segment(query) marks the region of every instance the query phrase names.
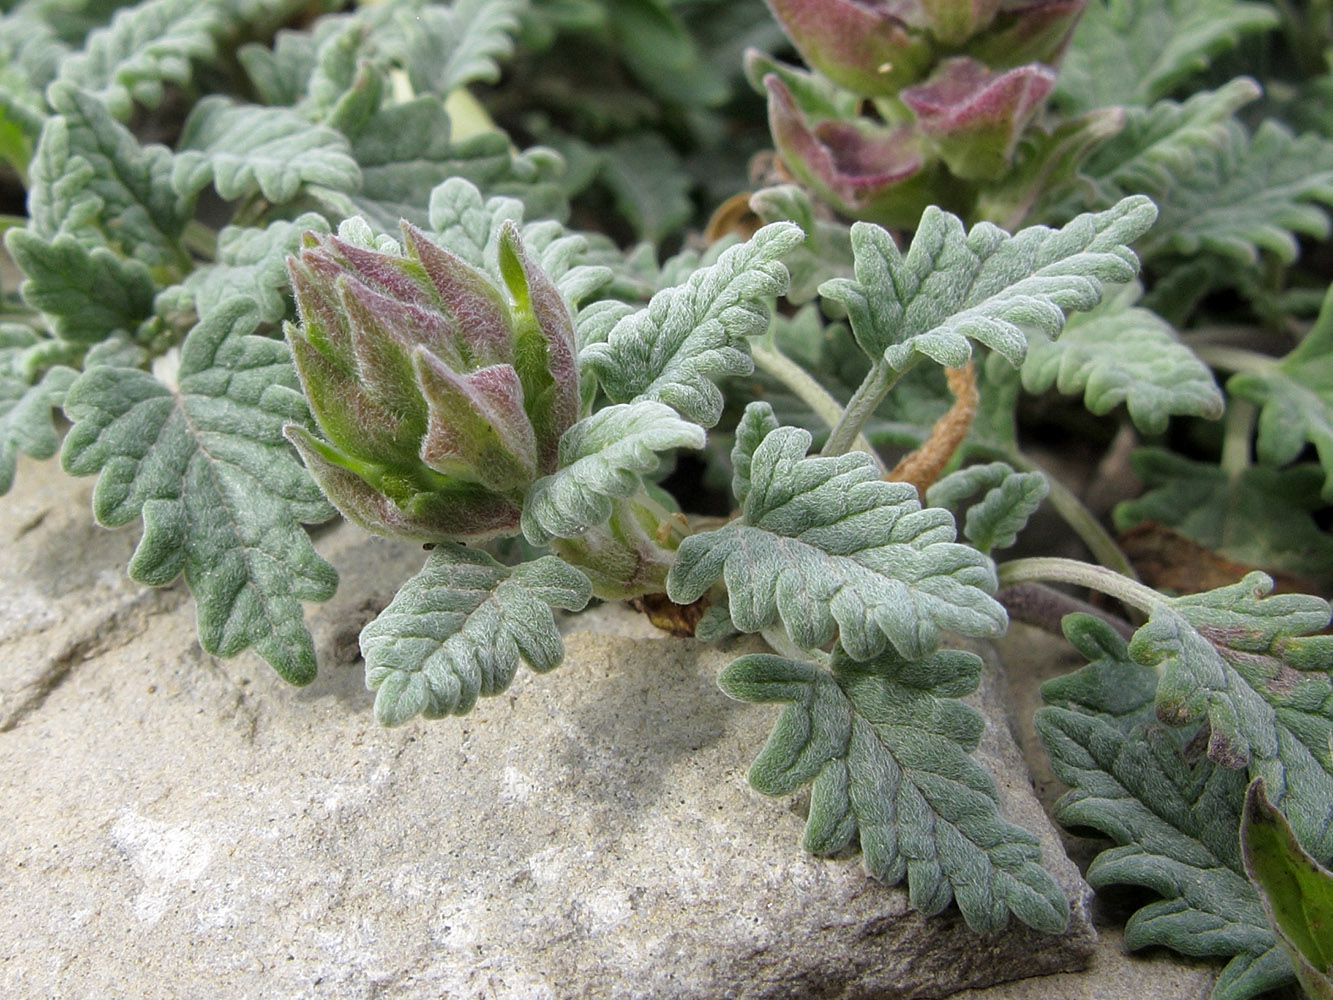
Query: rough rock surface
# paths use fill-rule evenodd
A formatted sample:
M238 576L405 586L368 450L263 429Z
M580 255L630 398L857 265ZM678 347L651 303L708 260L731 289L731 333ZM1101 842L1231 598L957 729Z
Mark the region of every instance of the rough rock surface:
M1058 845L1004 721L997 676L989 670L981 701L989 720L982 753L999 775L1004 813L1042 836L1046 861L1075 903L1070 933L1052 938L1022 928L980 939L955 914L925 921L907 909L905 893L868 880L855 857L817 860L800 852L800 802L760 798L743 777L777 709L731 702L715 689L716 672L736 652L663 637L626 610L604 608L566 621L567 662L549 676L522 671L512 689L463 718L383 730L373 722L354 637L421 561L420 549L368 539L345 527L323 532L317 543L344 576L337 598L309 611L321 658L321 676L304 690L287 687L253 655L218 661L195 644L192 604L180 588L145 592L122 578L134 535L95 528L87 511L88 484L67 481L51 463L24 463L0 529L0 574L7 581L0 607L0 809L0 994L7 997L361 998L917 998L1088 965L1093 947L1085 885Z

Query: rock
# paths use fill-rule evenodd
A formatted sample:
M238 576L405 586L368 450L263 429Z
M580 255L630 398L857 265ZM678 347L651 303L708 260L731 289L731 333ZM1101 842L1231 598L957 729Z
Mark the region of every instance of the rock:
M661 636L624 608L601 608L565 621L568 661L550 675L522 671L511 689L462 718L379 729L354 645L357 632L422 560L420 548L370 539L345 526L322 531L317 543L344 575L338 596L309 613L321 658L321 676L304 690L287 687L253 655L222 661L203 653L195 642L193 605L170 592L149 597L120 578L134 535L75 528L87 498L67 481L43 486L53 468L25 463L11 506L48 487L76 497L74 515L53 498L47 518L0 553L5 579L21 581L0 647L7 677L21 675L34 644L69 651L57 682L39 682L0 737L0 805L13 820L0 829L0 994L17 997L362 998L619 998L938 997L1003 980L1085 967L1093 949L1085 885L1059 848L1002 717L1000 679L991 665L979 700L989 721L981 753L997 771L1004 814L1039 834L1047 863L1074 901L1071 931L1059 937L1018 927L983 939L967 930L955 911L927 920L908 910L905 892L868 880L855 856L821 860L802 853L800 801L762 798L744 780L778 709L730 701L715 688L717 671L753 639L722 649ZM53 578L41 575L76 537L83 554ZM100 622L95 643L78 645L93 621Z

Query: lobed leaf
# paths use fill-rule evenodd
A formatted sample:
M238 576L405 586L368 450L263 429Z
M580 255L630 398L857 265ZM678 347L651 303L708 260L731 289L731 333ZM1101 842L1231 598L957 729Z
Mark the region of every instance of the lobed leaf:
M34 370L34 363L54 342L41 340L30 328L16 324L2 324L0 328L0 495L12 488L19 452L38 459L48 458L56 453L60 440L52 419L53 411L59 408L70 385L78 374L73 369L61 364L52 365L44 371Z
M550 555L509 569L482 552L449 542L435 546L422 570L402 587L390 605L360 633L366 663L368 688L376 691L375 712L382 725L399 725L418 713L430 719L469 711L478 697L496 695L509 687L521 658L539 673L552 669L563 659L563 645L551 609L581 610L591 598L591 586L581 572Z
M806 457L811 435L794 427L770 430L753 452L741 517L716 530L698 533L683 540L666 584L674 602L686 605L702 596L720 577L726 580L732 622L744 632L757 632L781 620L791 638L803 648L814 649L837 637L850 655L864 659L879 654L889 643L904 657L919 658L937 647L944 628L970 635L998 635L1008 622L1002 607L989 596L996 587L993 565L983 553L956 542L953 517L941 508L922 510L911 484L883 482L873 461L862 452L835 457Z
M1149 199L1133 196L1104 212L1080 216L1058 231L1034 225L1011 236L987 222L966 231L960 219L934 206L926 209L906 256L900 253L888 231L864 222L852 226L855 279L833 278L820 286L820 294L841 304L847 311L857 341L873 360L882 357L896 371L905 371L926 356L947 367L961 367L972 355L970 340L978 340L1018 367L1024 360L1029 329L1057 336L1069 311L1091 309L1102 297L1104 283L1123 283L1135 276L1137 260L1127 245L1144 234L1157 214Z
M725 693L744 701L787 702L763 751L750 768L750 784L765 794L782 796L813 782L804 842L807 849L820 854L836 853L857 836L869 873L891 884L907 879L912 906L931 916L955 900L971 929L983 934L1003 928L1010 913L1038 929L1056 933L1066 927L1069 907L1059 887L1041 865L1036 837L1000 818L993 779L968 753L975 748L985 724L978 713L957 699L976 688L981 662L973 653L943 649L918 660L905 659L889 649L866 661L857 661L835 646L830 669L778 656L755 653L732 662L718 679Z
M1258 426L1257 452L1262 461L1281 466L1292 462L1301 454L1307 442L1314 445L1325 473L1323 500L1333 500L1333 286L1326 294L1315 325L1295 349L1269 369L1232 375L1227 384L1228 391L1262 406Z
M720 376L748 374L754 366L744 346L745 338L765 332L769 319L769 300L785 291L788 274L778 258L798 245L804 237L799 228L789 223L773 223L759 230L748 242L727 249L715 264L695 270L684 284L657 292L645 308L621 319L602 342L590 343L580 354L581 367L596 374L604 392L615 402L660 401L673 407L687 419L707 427L720 420L724 399L712 380Z
M1023 386L1030 393L1042 393L1053 386L1065 394L1083 392L1086 408L1099 416L1124 403L1135 426L1146 433L1157 434L1165 431L1170 415L1188 415L1216 419L1222 415L1225 402L1209 367L1179 340L1173 328L1153 312L1132 305L1140 290L1132 286L1107 298L1092 312L1070 318L1058 340L1030 334L1028 355L1021 367Z
M1291 980L1291 964L1277 945L1255 891L1241 871L1238 840L1239 808L1245 785L1245 775L1204 760L1191 767L1179 746L1159 725L1119 725L1114 716L1088 714L1081 705L1073 709L1046 707L1037 712L1036 726L1057 776L1072 788L1055 806L1056 819L1068 827L1095 827L1119 845L1098 855L1087 871L1088 882L1098 890L1118 883L1146 887L1164 898L1141 907L1126 923L1125 942L1132 950L1159 944L1188 955L1225 957L1230 960L1213 989L1213 1000L1243 1000ZM1132 672L1122 640L1104 669L1109 673Z
M338 191L354 191L361 183L360 171L343 136L335 130L313 124L289 109L239 105L217 94L201 98L187 118L172 168L172 184L181 195L192 197L211 182L223 199L238 199L256 188L267 201L277 204L292 200L304 186L318 185Z
M218 233L215 259L191 272L181 285L160 293L156 303L157 308L193 308L198 315L209 315L229 298L242 297L254 303L261 321L275 323L287 316L288 278L285 259L300 250L303 233L328 233L328 223L317 213L305 213L292 221L278 220L262 228L243 226L226 226Z
M1010 547L1049 493L1049 486L1043 474L1035 471L1017 472L1002 461L960 469L937 481L926 492L925 500L928 506L957 509L963 499L982 489L987 490L981 501L968 508L964 521L964 534L981 552Z
M100 473L94 492L94 513L100 523L115 527L143 517L143 535L130 564L130 576L144 584L165 586L183 572L196 601L200 642L210 652L229 657L252 645L288 682L307 683L316 669L313 642L303 623L302 601L328 599L337 585L335 570L317 556L301 523L326 520L331 510L281 435L284 423L307 418L286 344L251 334L259 322L253 305L235 298L223 304L189 331L173 385L138 369L102 365L88 368L65 396L65 411L73 422L62 449L62 464L74 476Z
M607 521L612 512L612 500L632 497L644 487L643 476L659 467L659 453L682 447L703 448L706 436L703 428L682 419L669 406L644 399L634 403L609 406L571 426L560 439L558 471L535 482L524 499L522 529L526 538L534 545L548 544L553 538L574 538Z
M215 38L225 28L225 11L220 3L191 0L147 0L143 3L117 11L109 25L89 33L82 50L61 62L58 79L95 96L119 121L129 118L135 103L154 109L162 102L166 84L184 86L192 77L192 61L212 59L216 54Z
M1156 696L1158 718L1171 725L1208 722L1208 757L1225 767L1244 769L1265 780L1275 803L1283 807L1302 840L1319 857L1333 856L1333 674L1333 636L1316 634L1330 623L1330 604L1321 598L1297 594L1268 595L1273 580L1256 571L1234 585L1162 601L1130 640L1129 653L1137 662L1157 666L1161 674Z
M1243 36L1270 29L1278 23L1277 13L1268 5L1235 0L1109 0L1087 4L1063 58L1057 86L1057 100L1074 113L1115 105L1147 105L1169 93L1187 77L1207 67L1213 58L1236 46Z

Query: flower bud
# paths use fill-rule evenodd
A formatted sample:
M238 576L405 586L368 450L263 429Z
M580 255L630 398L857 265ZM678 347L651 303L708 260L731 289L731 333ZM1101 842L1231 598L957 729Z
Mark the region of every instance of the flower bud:
M427 541L475 541L517 531L523 495L534 480L555 471L559 437L577 417L578 383L572 319L556 287L525 253L515 226L507 223L500 235L500 266L507 296L486 274L431 242L422 232L404 222L404 254L377 251L334 236L307 236L305 248L287 263L301 325L288 324L287 335L302 385L322 439L293 424L284 429L322 489L345 516L373 532Z

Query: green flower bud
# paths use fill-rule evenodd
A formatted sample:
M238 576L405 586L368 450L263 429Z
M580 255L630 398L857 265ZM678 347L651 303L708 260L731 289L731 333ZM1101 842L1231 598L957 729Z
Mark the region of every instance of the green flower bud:
M404 222L404 254L360 247L337 236L307 236L305 248L287 263L301 324L286 327L297 370L322 439L295 425L285 428L320 487L345 516L373 532L427 541L474 541L517 532L523 495L536 479L555 471L559 438L578 415L578 378L572 317L554 284L526 255L516 228L508 223L501 232L499 252L504 291L481 271L431 242L425 234Z

